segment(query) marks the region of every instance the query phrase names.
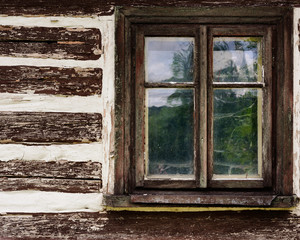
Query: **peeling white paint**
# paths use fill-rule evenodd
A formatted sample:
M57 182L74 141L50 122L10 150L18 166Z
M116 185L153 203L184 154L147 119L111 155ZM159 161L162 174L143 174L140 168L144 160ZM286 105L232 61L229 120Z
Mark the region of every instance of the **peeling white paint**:
M102 200L102 193L90 193L86 194L68 193L51 192L33 191L15 191L13 192L0 192L0 213L10 213L15 212L26 213L41 212L45 213L54 212L96 212L104 210L101 206Z
M32 58L12 57L0 57L0 65L3 66L18 66L23 65L28 66L49 67L58 67L71 68L75 67L88 68L97 68L101 67L102 64L103 66L103 59L102 61L103 56L101 56L100 59L96 60L85 60L87 61L79 60L73 60L51 59Z
M0 15L0 25L10 25L17 26L38 27L98 28L101 32L102 46L101 50L102 54L99 60L90 60L84 61L80 60L44 59L16 57L0 57L0 65L5 66L17 66L21 65L30 66L42 66L72 68L74 67L89 68L103 68L103 78L102 95L85 97L77 96L65 97L67 96L35 95L31 92L24 94L12 94L6 93L0 94L0 111L32 111L55 112L94 112L101 113L103 117L103 122L102 143L98 143L69 145L65 144L61 145L44 145L4 144L0 145L0 161L7 161L16 159L49 161L56 160L81 161L93 161L102 163L103 175L103 193L112 193L114 182L114 128L113 124L114 112L114 64L115 38L114 34L115 30L114 15L110 16L71 17L17 16L10 16ZM86 211L101 211L102 198L102 194L77 194L50 192L28 191L17 191L15 192L0 192L0 212L63 212Z
M45 112L74 112L97 113L103 113L103 107L102 100L101 96L96 95L92 96L82 97L84 96L73 96L51 95L47 95L41 94L41 95L29 93L30 94L18 94L4 93L0 93L0 111L12 111Z
M99 23L105 23L108 21L114 21L114 15L108 16L95 16L75 17L53 16L12 16L0 15L0 25L12 25L16 26L37 27L35 26L44 27L58 27L81 28L99 28Z
M102 167L103 193L113 193L114 181L114 115L115 82L115 29L114 14L111 21L102 22L101 31L103 34L102 42L104 47L104 54L101 58L101 61L103 61L103 74L102 97L102 105L103 129L102 135L103 145L102 155L103 163Z
M293 185L294 193L300 198L300 52L298 47L299 45L299 36L298 25L300 17L300 8L294 8L294 34L293 38L294 56L294 81L293 86L294 96L293 102L294 102L293 125L293 159L294 163L293 180L294 180Z
M21 160L28 161L32 160L49 161L55 161L62 160L84 162L84 161L101 162L102 164L102 158L103 154L102 152L103 148L101 143L91 143L89 144L73 144L51 145L42 145L44 146L36 145L37 146L18 144L0 144L0 161Z

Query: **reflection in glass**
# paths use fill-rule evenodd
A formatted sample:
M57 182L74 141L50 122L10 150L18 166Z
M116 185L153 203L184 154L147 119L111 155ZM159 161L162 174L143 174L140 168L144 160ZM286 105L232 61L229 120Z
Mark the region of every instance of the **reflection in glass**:
M262 112L257 110L261 108L261 99L262 91L259 89L214 89L214 104L213 133L213 153L214 165L213 174L230 175L238 175L251 176L260 174L260 158L261 152L260 139L262 130L260 116Z
M151 177L151 175L190 175L194 173L193 151L193 98L193 90L189 89L181 89L169 88L167 89L147 89L146 100L146 133L146 148L148 152L147 175Z
M214 82L261 82L262 74L262 61L261 38L257 37L218 37L213 39L213 66Z
M146 82L192 82L193 80L193 60L194 42L193 38L173 37L145 37L145 62Z

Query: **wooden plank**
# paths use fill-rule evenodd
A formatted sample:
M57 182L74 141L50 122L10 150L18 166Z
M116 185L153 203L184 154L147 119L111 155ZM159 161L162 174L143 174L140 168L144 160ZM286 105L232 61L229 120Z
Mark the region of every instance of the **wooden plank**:
M193 212L159 212L130 212L126 211L116 212L92 213L71 213L49 214L42 213L24 214L4 214L0 216L1 239L96 239L100 240L131 239L137 239L141 240L150 239L174 239L172 240L187 239L199 240L208 239L224 239L222 240L237 239L249 240L258 239L299 239L300 232L299 219L299 212L277 211L257 211L253 211Z
M99 59L102 52L101 49L101 34L99 29L93 28L62 28L32 27L0 26L0 56L30 57L39 58L69 59L86 60L94 60Z
M114 11L114 6L153 6L193 7L193 8L200 7L212 7L216 6L220 7L229 6L229 7L236 6L242 7L249 6L272 6L279 7L288 6L293 7L300 6L299 0L291 0L287 1L277 0L268 1L262 0L228 0L224 1L208 0L170 0L162 1L140 0L120 0L116 1L106 0L101 0L101 3L97 0L87 0L83 1L77 0L70 1L66 0L53 0L49 1L43 0L26 0L28 1L14 0L10 1L4 0L0 0L1 8L0 14L17 15L46 15L50 16L57 15L91 15L95 14L100 15L111 15Z
M221 205L232 205L255 206L270 206L275 196L273 195L258 196L256 195L252 196L222 195L160 195L145 194L141 195L131 195L131 202L136 203L148 203L157 204L161 203L176 204L200 204L209 205L211 204L216 205L220 204Z
M47 67L19 66L0 66L0 92L17 93L27 93L29 90L36 94L51 94L74 95L87 96L96 94L100 95L102 87L102 68L69 68Z
M98 193L102 186L102 180L97 180L65 179L60 179L52 178L54 179L40 178L12 178L0 177L0 191L14 191L29 190L52 191L62 192L75 193Z
M95 179L100 180L102 177L102 167L101 163L93 162L90 161L86 162L72 162L64 160L58 161L50 161L48 162L36 160L29 161L15 160L9 161L0 161L0 177L37 177L52 178L91 179Z
M0 112L0 141L3 142L89 142L98 141L101 139L102 125L102 115L98 113L74 113L52 112Z

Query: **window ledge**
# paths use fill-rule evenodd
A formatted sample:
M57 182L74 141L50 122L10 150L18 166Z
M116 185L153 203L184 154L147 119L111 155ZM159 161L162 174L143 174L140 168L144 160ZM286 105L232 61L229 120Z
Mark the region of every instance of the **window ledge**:
M199 207L206 206L221 206L228 207L230 206L235 207L239 206L250 207L284 208L289 208L294 207L298 204L299 200L295 195L289 196L277 196L273 194L265 193L259 193L252 193L243 194L225 193L221 194L219 193L215 194L187 193L175 193L171 194L169 193L163 194L165 193L139 193L128 195L105 195L105 202L106 206L111 207L137 207L150 205L154 207L161 206L195 206Z

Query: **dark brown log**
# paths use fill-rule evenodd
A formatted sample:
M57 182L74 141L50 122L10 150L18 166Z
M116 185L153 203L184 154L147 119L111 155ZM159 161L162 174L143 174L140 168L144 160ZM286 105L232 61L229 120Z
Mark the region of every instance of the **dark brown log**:
M179 240L185 239L188 240L224 240L241 239L245 240L264 239L299 239L300 234L299 219L299 213L292 213L285 211L240 211L182 213L148 212L125 212L89 213L40 214L9 214L0 216L0 235L1 239L100 239L110 240L123 239L156 240L154 239Z
M98 113L73 113L51 112L0 112L0 140L3 142L89 142L101 140L102 122L102 115Z
M30 161L14 160L9 161L0 161L0 177L35 177L56 178L60 178L64 179L68 178L75 179L95 179L100 180L102 177L101 167L101 163L95 162L73 162L64 160L60 161L51 161L47 162L34 160Z
M27 93L28 91L32 91L36 94L53 94L72 95L89 96L87 95L101 94L102 82L102 69L98 68L68 68L46 67L20 66L0 66L0 92L19 93Z
M99 29L89 28L58 28L36 27L24 27L4 26L0 26L0 55L3 56L29 57L42 58L67 59L88 60L94 60L99 59L101 52L101 34Z
M64 192L73 193L96 193L100 191L101 187L101 180L96 180L66 179L62 179L28 178L10 178L0 177L0 191L12 191L29 190L52 191Z
M274 0L270 1L260 0L228 0L224 1L218 0L168 0L164 1L142 0L84 0L86 1L76 0L71 1L67 0L53 0L49 1L45 0L29 0L25 1L21 0L1 0L0 3L1 7L0 12L1 14L16 15L47 15L51 16L56 15L89 15L93 14L102 15L111 15L114 11L114 6L140 6L144 7L153 6L159 6L163 7L167 6L188 7L220 7L224 6L231 7L236 6L240 7L251 6L272 6L279 7L286 6L295 7L300 6L299 0Z

